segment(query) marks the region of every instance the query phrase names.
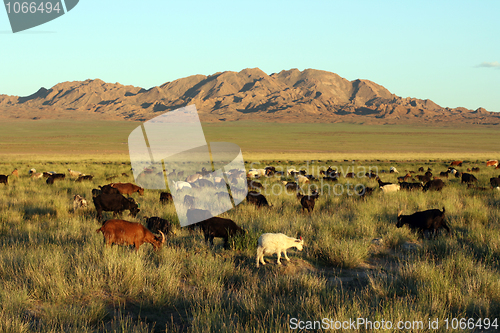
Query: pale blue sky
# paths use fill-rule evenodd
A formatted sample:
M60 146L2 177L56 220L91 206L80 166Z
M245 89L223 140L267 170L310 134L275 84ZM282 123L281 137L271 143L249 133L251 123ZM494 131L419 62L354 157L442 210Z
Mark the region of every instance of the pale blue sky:
M269 74L292 68L304 69L311 68L334 72L349 80L367 79L382 85L399 96L430 99L444 107L486 108L491 111L500 111L500 19L500 1L416 1L411 3L403 1L188 1L81 0L74 9L56 20L23 32L12 34L5 9L0 9L0 94L25 96L35 92L42 86L49 88L60 82L99 78L107 82L127 84L148 88L183 77L196 74L208 75L221 71L238 71L250 67L258 67Z

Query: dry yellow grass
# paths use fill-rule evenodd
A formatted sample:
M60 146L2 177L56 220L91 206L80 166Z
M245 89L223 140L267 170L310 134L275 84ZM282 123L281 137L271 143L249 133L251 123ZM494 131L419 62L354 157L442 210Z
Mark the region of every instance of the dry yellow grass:
M309 160L313 159L332 160L363 160L392 159L396 160L441 159L500 159L500 149L497 142L493 138L497 137L498 128L485 126L443 127L342 124L286 124L278 123L230 122L228 123L207 123L203 125L207 142L231 142L240 146L246 159L286 160ZM29 160L41 158L59 160L104 159L118 160L128 154L128 134L141 123L121 121L85 121L39 120L37 121L6 121L0 125L1 154L16 160Z

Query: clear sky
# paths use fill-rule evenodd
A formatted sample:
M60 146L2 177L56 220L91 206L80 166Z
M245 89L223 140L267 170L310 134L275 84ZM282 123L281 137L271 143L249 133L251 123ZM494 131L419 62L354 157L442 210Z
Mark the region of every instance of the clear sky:
M12 34L6 11L0 8L0 94L25 96L34 93L41 87L49 88L60 82L99 78L107 82L126 84L148 88L194 74L208 75L222 71L258 67L268 74L291 68L312 68L334 72L349 80L367 79L382 85L399 96L429 99L444 107L485 108L490 111L500 111L500 1L355 1L295 1L291 0L243 1L207 1L181 0L175 1L81 0L74 9L57 19L26 31Z

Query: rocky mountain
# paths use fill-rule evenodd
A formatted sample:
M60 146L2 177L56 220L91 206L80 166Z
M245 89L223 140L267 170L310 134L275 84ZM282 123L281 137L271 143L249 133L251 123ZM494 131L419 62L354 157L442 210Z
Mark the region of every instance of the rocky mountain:
M382 86L368 80L349 81L334 73L311 69L300 71L296 69L286 70L268 75L255 67L238 72L226 71L207 76L196 75L183 78L148 89L104 82L100 79L59 83L49 89L41 88L34 94L24 97L0 95L0 118L40 119L123 119L144 121L167 111L194 103L198 109L201 120L208 122L246 120L285 122L347 122L389 124L400 123L453 123L500 124L500 113L486 111L482 108L471 110L463 108L444 108L431 101L412 98L403 98L395 95Z

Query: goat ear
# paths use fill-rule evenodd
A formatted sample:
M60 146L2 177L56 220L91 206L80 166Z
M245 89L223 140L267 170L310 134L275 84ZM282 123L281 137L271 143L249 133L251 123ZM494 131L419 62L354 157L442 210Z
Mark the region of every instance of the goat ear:
M398 216L399 217L402 213L404 211L400 210L402 211L399 211Z

